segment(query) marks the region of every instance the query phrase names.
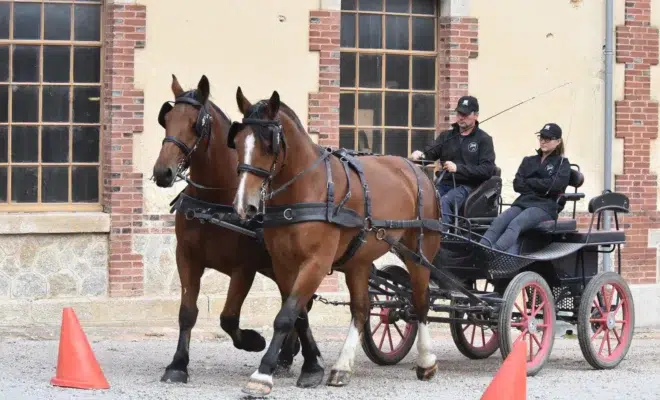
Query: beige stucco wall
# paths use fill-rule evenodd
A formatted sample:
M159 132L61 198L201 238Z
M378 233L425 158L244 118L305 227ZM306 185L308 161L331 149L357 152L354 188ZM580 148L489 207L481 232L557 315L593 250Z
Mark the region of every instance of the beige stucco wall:
M309 51L308 27L310 10L319 8L319 0L278 1L246 0L242 1L218 0L187 1L185 7L173 6L174 0L140 0L147 8L146 49L136 50L136 87L143 89L145 94L145 112L144 132L136 136L134 147L136 169L144 174L145 213L167 213L169 200L182 188L182 184L170 190L163 190L147 180L150 176L165 132L157 123L157 115L162 102L173 99L170 88L171 74L175 74L184 88L195 88L203 73L210 79L212 100L233 119L239 118L235 98L236 89L239 84L250 101L269 97L273 90L277 90L283 100L295 110L303 123L307 124L308 93L318 91L318 53Z
M570 84L538 97L485 123L482 127L493 136L497 155L497 164L502 168L505 201L514 199L512 180L523 157L534 153L538 143L534 133L546 122L554 121L563 128L568 157L572 163L578 163L586 177L583 190L589 198L598 194L603 188L604 116L604 74L605 16L604 1L510 0L471 0L469 14L479 19L479 57L470 61L470 92L479 98L481 106L481 118L484 119L528 98L546 92L567 82ZM614 99L623 98L623 65L614 65ZM621 140L614 139L613 174L621 173L623 160ZM615 25L624 23L624 2L615 2ZM579 209L586 209L587 202L583 201Z

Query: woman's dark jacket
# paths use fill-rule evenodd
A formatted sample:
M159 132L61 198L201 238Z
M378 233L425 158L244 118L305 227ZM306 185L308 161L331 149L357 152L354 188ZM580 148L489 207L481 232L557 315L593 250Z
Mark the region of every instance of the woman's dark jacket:
M513 202L512 206L517 206L522 208L537 207L543 209L555 220L558 216L558 209L557 200L558 196L564 192L569 183L570 173L570 162L567 158L556 153L552 153L541 163L542 152L537 149L537 155L524 157L513 180L513 189L521 195Z

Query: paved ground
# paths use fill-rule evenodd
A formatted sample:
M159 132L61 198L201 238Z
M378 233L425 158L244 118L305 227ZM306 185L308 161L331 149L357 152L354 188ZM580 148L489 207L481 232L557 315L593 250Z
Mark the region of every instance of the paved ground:
M259 363L261 354L239 352L224 338L215 336L219 328L195 332L191 349L190 382L186 385L163 384L158 381L175 348L176 340L174 329L151 330L147 333L129 329L85 329L96 355L111 386L109 390L95 392L51 387L49 381L55 372L58 345L57 336L47 339L53 331L40 335L0 330L0 398L16 400L33 399L45 400L50 399L238 399L243 397L240 390ZM479 399L501 363L499 351L486 360L472 362L461 355L444 331L433 331L434 351L442 362L439 373L432 382L417 382L414 371L415 349L397 366L379 367L369 361L360 349L357 359L357 374L348 387L340 388L321 387L313 390L304 390L294 387L301 363L298 357L290 375L276 378L272 399L347 399L380 397L390 399L408 398L423 399ZM528 379L528 399L660 399L660 331L637 332L627 359L615 371L593 371L582 357L577 340L558 337L549 363L539 375ZM339 351L344 329L315 333L326 361L326 376Z

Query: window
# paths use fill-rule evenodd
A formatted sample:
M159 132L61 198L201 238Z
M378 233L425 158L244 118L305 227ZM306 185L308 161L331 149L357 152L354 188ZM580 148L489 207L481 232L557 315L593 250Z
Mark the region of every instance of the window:
M344 147L377 153L407 156L415 149L421 149L432 141L435 135L437 88L436 80L437 62L437 0L343 0L341 16L340 63L340 147Z
M69 209L88 210L100 208L101 80L101 45L102 36L101 1L77 0L62 1L36 0L0 0L0 211L32 211Z

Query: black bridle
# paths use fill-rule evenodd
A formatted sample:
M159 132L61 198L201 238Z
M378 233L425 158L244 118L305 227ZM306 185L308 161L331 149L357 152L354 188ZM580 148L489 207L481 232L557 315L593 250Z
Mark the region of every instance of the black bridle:
M204 138L208 136L210 142L212 129L213 117L207 108L208 102L203 104L194 98L196 91L188 91L179 96L173 101L168 101L164 102L158 116L158 122L164 128L166 128L165 119L166 114L173 110L173 105L182 103L191 105L199 110L198 116L194 130L197 136L197 139L192 147L189 147L179 139L173 136L167 136L163 139L162 144L169 142L173 143L182 151L184 158L179 162L175 176L186 181L190 184L199 188L211 189L202 185L196 184L182 174L189 168L191 156ZM176 179L172 181L172 186L176 181Z

